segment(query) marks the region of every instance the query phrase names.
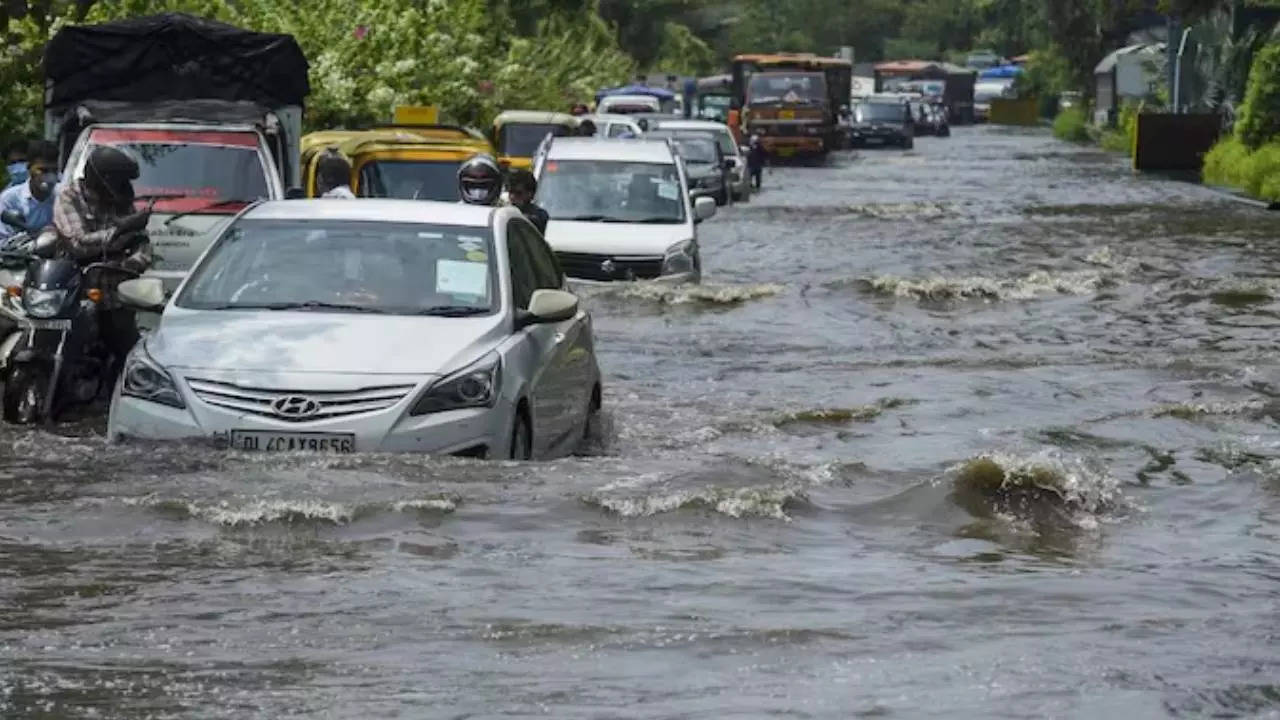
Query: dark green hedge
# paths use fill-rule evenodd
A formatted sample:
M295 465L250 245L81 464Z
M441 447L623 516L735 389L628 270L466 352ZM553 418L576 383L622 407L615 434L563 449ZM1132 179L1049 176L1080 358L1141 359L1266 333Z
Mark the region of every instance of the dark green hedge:
M1237 120L1236 134L1249 149L1256 150L1271 140L1280 136L1280 43L1273 43L1264 47L1254 58L1244 102Z

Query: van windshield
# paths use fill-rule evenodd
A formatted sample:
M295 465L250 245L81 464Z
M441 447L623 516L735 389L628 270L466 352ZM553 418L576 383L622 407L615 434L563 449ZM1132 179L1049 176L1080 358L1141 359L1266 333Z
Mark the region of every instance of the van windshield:
M132 183L137 196L159 196L155 209L159 212L205 212L211 214L233 214L255 200L269 198L270 193L266 167L260 154L257 134L246 131L209 131L100 128L91 132L85 155L99 145L110 145L126 151L139 163L140 177Z
M499 151L504 155L514 157L532 157L548 133L558 137L570 135L570 129L560 124L544 123L519 123L511 122L501 128L499 140Z
M672 164L595 160L548 160L539 179L537 201L549 214L551 219L600 222L678 224L685 221L685 197L676 167Z
M461 163L450 161L391 161L382 160L368 162L360 166L357 190L358 197L367 197L430 200L456 202L460 200L457 175Z

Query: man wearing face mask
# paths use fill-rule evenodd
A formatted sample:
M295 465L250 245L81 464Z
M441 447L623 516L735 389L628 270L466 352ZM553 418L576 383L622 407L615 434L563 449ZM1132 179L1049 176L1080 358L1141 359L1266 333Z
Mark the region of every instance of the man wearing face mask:
M23 184L28 179L27 156L27 143L23 141L14 141L7 146L5 158L8 181L6 189Z
M145 231L151 214L150 208L136 213L133 206L135 197L132 183L140 174L139 164L124 151L110 146L98 146L91 151L85 165L83 180L67 180L57 193L53 213L53 223L57 231L60 252L85 265L98 263L140 274L150 267L152 260L151 246ZM107 271L94 284L104 291L99 318L102 339L115 357L115 371L117 376L127 354L138 339L135 312L122 306L115 297L115 286L127 276Z
M24 218L29 233L33 237L53 222L54 189L58 181L57 168L59 157L57 146L47 141L35 141L28 152L29 179L25 182L9 188L0 193L0 211L14 211ZM17 233L21 229L0 223L0 242Z

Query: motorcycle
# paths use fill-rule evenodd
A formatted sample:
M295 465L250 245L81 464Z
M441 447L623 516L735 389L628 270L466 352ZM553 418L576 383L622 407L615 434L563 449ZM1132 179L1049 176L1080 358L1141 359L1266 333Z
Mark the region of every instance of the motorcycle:
M3 417L8 423L25 424L52 422L61 411L74 404L88 404L113 383L111 353L102 341L99 326L104 280L134 278L138 274L98 262L82 267L73 258L57 257L57 238L47 232L31 242L28 252L6 252L7 260L25 260L25 273L21 285L6 287L6 316L14 320L17 327L0 343L0 360L3 364ZM21 218L5 213L1 219L8 225L22 228ZM15 297L20 312L13 311Z

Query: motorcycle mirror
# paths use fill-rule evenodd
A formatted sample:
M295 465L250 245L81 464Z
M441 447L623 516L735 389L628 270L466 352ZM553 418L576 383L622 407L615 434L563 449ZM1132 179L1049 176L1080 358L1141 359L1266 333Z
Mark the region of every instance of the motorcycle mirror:
M0 215L0 222L23 231L28 229L23 215L17 211L13 210L5 210Z
M55 257L58 243L56 235L52 233L45 233L37 237L32 247L32 254L37 257L47 259Z

